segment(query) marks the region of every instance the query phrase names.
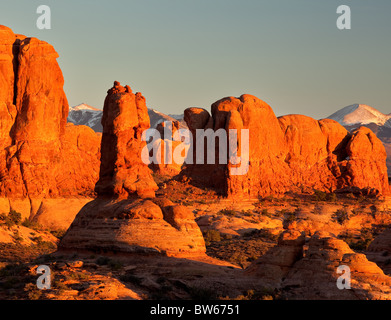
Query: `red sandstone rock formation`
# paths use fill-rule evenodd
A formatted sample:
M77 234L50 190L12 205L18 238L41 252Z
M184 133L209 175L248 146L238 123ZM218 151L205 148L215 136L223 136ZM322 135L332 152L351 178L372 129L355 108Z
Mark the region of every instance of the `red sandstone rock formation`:
M97 199L91 202L82 209L60 243L60 250L69 250L73 251L84 250L114 253L152 253L178 257L193 256L203 256L206 250L203 237L191 211L184 206L176 206L172 203L166 203L156 200L126 200L114 201Z
M377 193L385 194L389 192L385 150L379 139L367 128L360 128L351 134L335 121L327 119L318 121L308 117L299 115L290 115L277 118L268 104L251 95L244 95L239 98L228 97L218 101L212 105L212 116L204 109L192 108L185 110L185 120L195 136L196 129L245 129L249 129L249 171L243 175L232 175L230 170L234 165L217 164L200 164L188 165L184 173L195 181L209 187L213 187L225 195L231 197L248 197L253 198L292 191L296 192L309 191L316 189L329 192L348 187L369 188L377 189ZM196 151L194 142L192 150ZM239 137L238 146L242 143Z
M151 171L146 164L142 162L141 153L146 144L142 139L143 131L149 127L149 118L144 98L138 92L135 96L128 86L123 87L116 81L113 88L109 90L105 101L104 114L102 120L103 130L100 178L96 186L99 198L87 204L79 213L59 245L62 250L82 250L103 251L127 253L158 253L170 256L191 256L204 255L206 250L203 237L191 211L185 207L177 206L165 199L154 199L157 187L152 177Z
M299 232L287 231L281 235L278 245L270 250L245 270L247 274L264 278L266 284L279 290L285 299L301 299L310 300L333 299L362 300L391 299L391 277L387 276L375 263L368 261L364 254L354 253L346 243L325 232L317 232L310 238L305 246L303 237ZM337 288L337 279L342 275L336 271L339 266L346 266L350 268L351 288L342 290Z
M127 198L131 195L136 195L142 197L147 197L154 196L154 192L158 188L151 175L152 172L145 163L141 162L142 149L146 146L146 142L141 140L143 132L150 127L150 122L144 96L139 93L133 94L129 86L122 87L119 82L115 82L114 87L109 90L104 105L102 123L103 129L101 149L101 163L99 180L95 188L98 194L113 197Z
M98 179L100 138L90 129L86 127L66 126L69 107L63 88L64 81L62 73L57 62L58 54L50 44L36 39L14 34L9 28L0 25L0 196L10 198L10 207L17 201L27 200L28 204L22 211L24 217L34 216L42 203L42 199L47 198L84 196L92 196L95 183Z

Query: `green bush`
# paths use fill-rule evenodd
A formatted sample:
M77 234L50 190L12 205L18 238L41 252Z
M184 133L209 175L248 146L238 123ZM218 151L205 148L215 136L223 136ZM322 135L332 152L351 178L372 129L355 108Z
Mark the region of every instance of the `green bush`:
M22 226L38 231L43 231L44 228L40 225L37 223L26 218L25 218L21 224Z
M7 227L12 227L16 225L20 225L22 221L22 214L14 210L11 210L8 215L3 213L3 214L0 215L0 219L3 220Z
M374 238L373 232L371 229L367 228L363 228L361 231L360 235L358 238L352 234L351 233L347 233L341 237L350 247L352 250L359 251L363 251L368 249L368 247L373 240Z
M18 212L14 210L11 210L9 213L8 218L16 225L20 225L22 221L22 217L21 213Z

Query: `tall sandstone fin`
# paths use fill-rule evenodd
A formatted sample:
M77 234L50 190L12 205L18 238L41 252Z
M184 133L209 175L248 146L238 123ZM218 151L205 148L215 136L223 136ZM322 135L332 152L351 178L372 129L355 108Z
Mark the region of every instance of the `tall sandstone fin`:
M142 162L141 153L147 142L141 140L143 132L149 128L150 124L145 98L139 93L134 94L129 86L122 87L119 82L115 82L113 87L109 90L104 103L102 122L103 129L101 149L101 156L100 177L95 189L100 196L104 196L124 198L134 195L141 197L154 197L154 191L158 189L148 165Z
M155 198L155 191L157 186L153 179L151 170L146 164L142 162L141 153L146 144L142 139L143 131L149 127L149 118L144 97L139 93L133 94L129 86L122 87L119 82L115 82L113 87L109 90L105 101L102 121L103 131L101 150L101 167L99 180L96 185L96 190L99 196L96 200L90 202L79 212L60 244L59 249L77 251L81 250L128 253L160 254L177 257L204 256L206 251L204 239L191 210L183 206L177 206L165 198Z

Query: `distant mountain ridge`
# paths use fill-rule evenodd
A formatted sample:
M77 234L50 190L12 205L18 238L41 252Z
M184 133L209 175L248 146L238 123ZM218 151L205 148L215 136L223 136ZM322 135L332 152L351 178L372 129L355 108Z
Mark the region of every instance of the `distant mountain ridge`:
M391 114L385 114L370 106L361 104L355 104L345 107L331 115L327 118L335 120L344 126L349 126L361 124L362 125L373 123L379 126L385 125L390 127L390 123L386 123L391 119Z
M84 103L69 108L69 112L67 121L76 125L85 125L90 127L96 132L102 132L101 117L102 119L103 110L96 108ZM167 115L156 110L152 109L148 109L148 113L150 118L151 128L156 128L159 123L166 121L179 121L181 127L187 127L183 119L183 115Z
M390 176L391 174L391 114L385 114L370 106L361 104L354 104L343 108L329 116L328 118L337 121L346 128L350 132L362 126L369 127L382 142L387 152L387 167Z
M103 111L83 103L74 107L70 107L68 116L67 121L76 125L85 125L91 127L94 131L98 132L102 132L101 118Z

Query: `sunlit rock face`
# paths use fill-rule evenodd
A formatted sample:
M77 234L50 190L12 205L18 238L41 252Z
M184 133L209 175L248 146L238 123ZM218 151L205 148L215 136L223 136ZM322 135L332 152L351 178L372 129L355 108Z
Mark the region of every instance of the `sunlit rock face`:
M93 196L95 184L98 178L99 168L100 137L88 127L67 125L68 103L63 89L64 81L61 70L57 62L58 54L50 44L37 39L14 34L11 29L0 25L0 186L0 196L8 198L11 208L19 209L24 217L33 217L47 198L72 197L84 197ZM26 202L23 206L18 204Z
M228 197L256 198L262 196L282 194L288 191L297 192L310 192L315 189L327 192L354 187L367 190L367 194L387 194L389 190L385 149L381 142L369 129L362 127L350 133L341 125L331 119L317 120L301 115L288 115L277 118L269 105L256 97L249 95L243 95L238 98L231 97L222 99L212 104L211 115L206 110L198 108L190 108L185 111L185 120L194 137L199 129L216 131L223 129L228 133L231 128L238 131L238 152L247 152L249 160L249 169L243 174L233 174L232 168L238 167L227 160L227 164L221 164L217 158L214 164L198 164L194 161L186 167L183 173L194 181L204 186L213 188ZM248 131L248 149L240 149L244 142L239 133L243 129ZM197 141L192 146L195 155Z

